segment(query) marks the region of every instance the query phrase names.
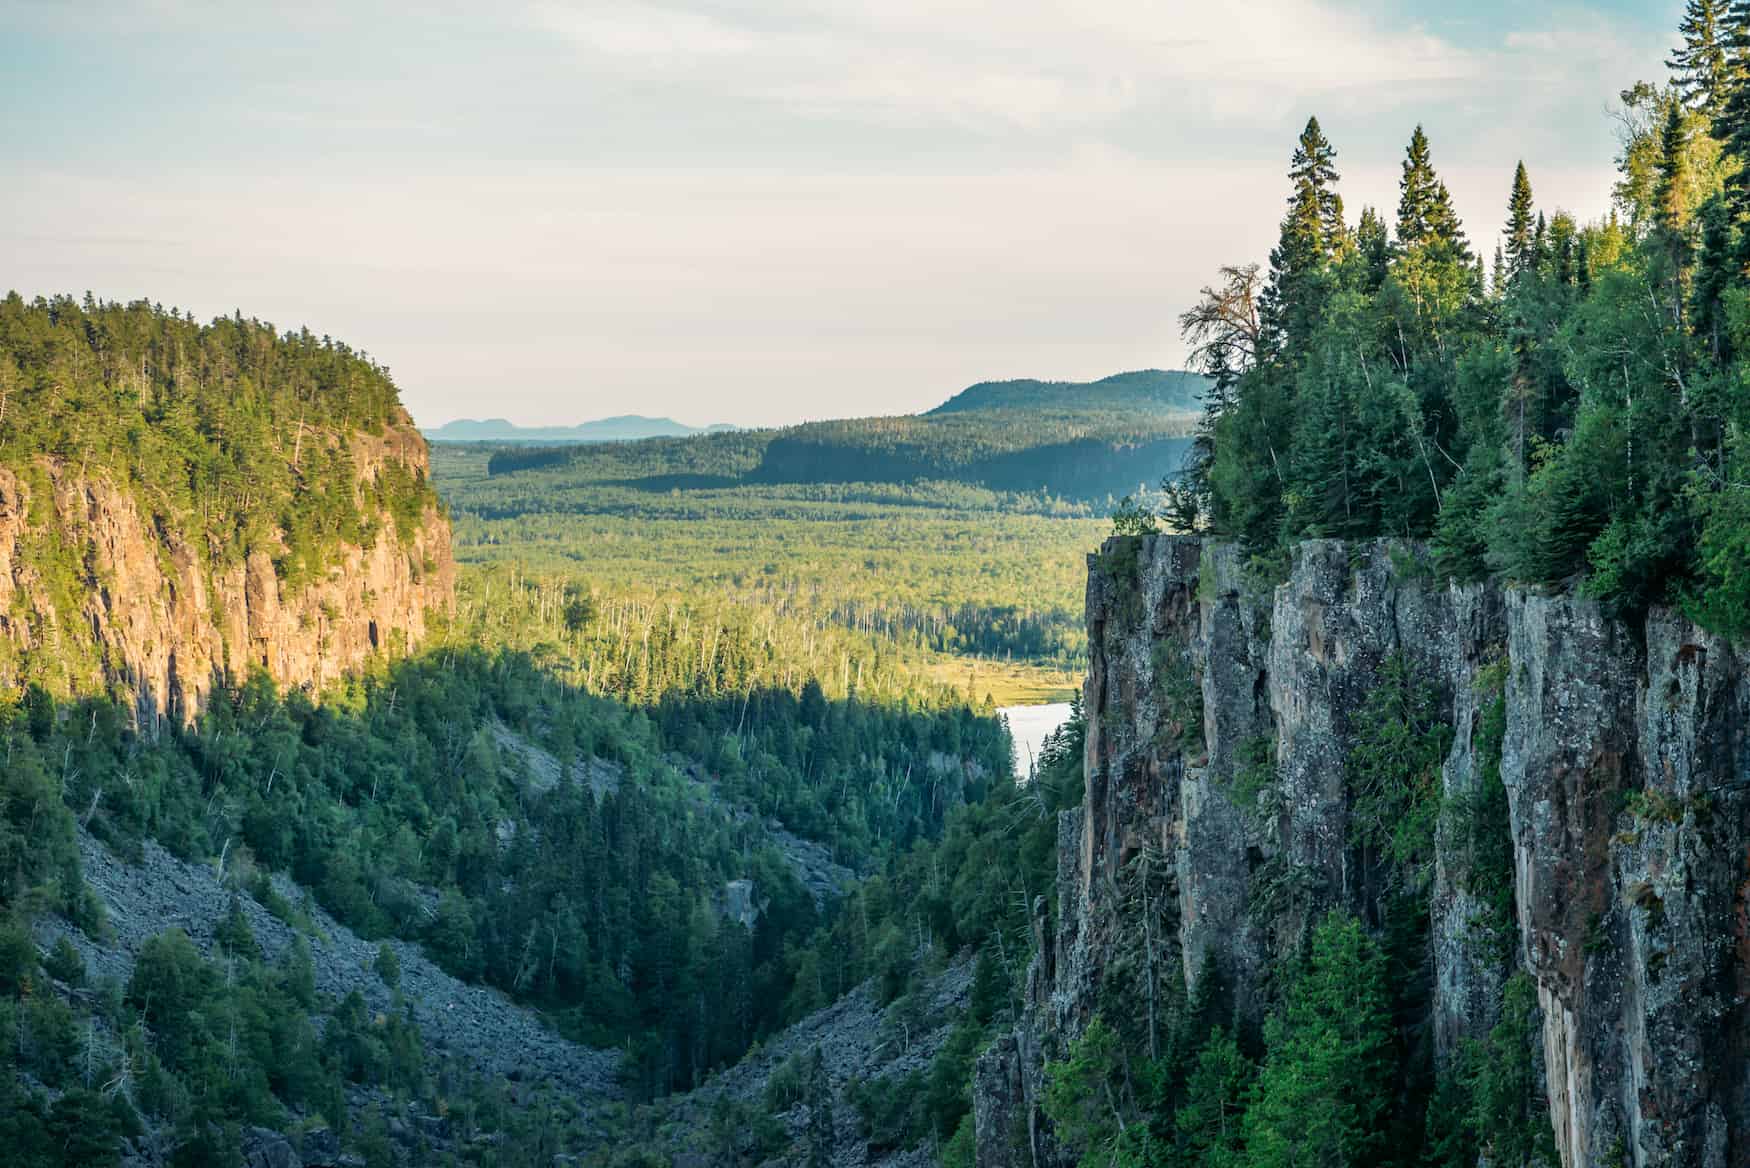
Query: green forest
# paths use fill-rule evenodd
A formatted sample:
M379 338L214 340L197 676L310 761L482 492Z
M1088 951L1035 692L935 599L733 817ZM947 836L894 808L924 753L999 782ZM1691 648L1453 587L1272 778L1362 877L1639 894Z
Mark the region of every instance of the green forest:
M410 426L389 371L343 343L236 315L201 324L177 309L69 298L0 300L0 487L23 483L36 508L24 554L64 626L103 585L90 561L54 540L49 509L62 475L109 482L214 570L264 551L289 589L322 575L338 547L404 538L433 511L451 519L461 579L425 641L316 693L240 670L189 725L141 719L131 693L77 684L103 670L30 657L49 616L17 602L0 655L0 1145L20 1168L153 1162L235 1168L253 1131L328 1132L353 1163L608 1168L831 1163L837 1134L821 1051L787 1061L753 1101L718 1096L707 1124L687 1126L685 1096L860 986L906 1039L955 970L969 987L946 1043L906 1073L850 1081L843 1095L865 1147L972 1168L974 1060L1023 1013L1029 962L1052 936L1061 813L1079 805L1092 731L1079 702L1021 781L998 703L1066 694L1087 663L1087 554L1107 532L1195 531L1242 545L1257 587L1281 581L1299 541L1396 537L1434 578L1576 588L1630 623L1666 605L1731 638L1750 637L1750 4L1689 0L1669 82L1624 90L1614 211L1592 224L1538 202L1535 166L1503 168L1500 228L1462 225L1422 127L1404 147L1397 208L1345 210L1336 148L1310 117L1290 154L1286 210L1268 260L1224 266L1179 321L1197 372L1123 374L1096 383L982 382L927 414L563 448L439 446L429 480L391 445ZM1217 980L1156 957L1178 903L1159 848L1140 845L1106 892L1136 910L1076 1041L1047 1051L1040 1110L1055 1148L1083 1168L1459 1168L1554 1164L1535 984L1522 972L1506 983L1497 1020L1438 1066L1428 1030L1429 893L1443 832L1470 844L1457 884L1479 906L1470 927L1505 951L1518 935L1504 783L1507 666L1484 667L1475 686L1477 794L1449 800L1440 769L1453 741L1430 684L1398 655L1353 712L1343 843L1374 896L1369 915L1322 913L1270 979L1262 1021L1241 1023ZM611 1102L479 1074L426 1043L401 982L397 944L533 1013L551 1035L617 1053ZM87 860L146 861L158 849L213 873L231 899L210 940L167 919L120 978L83 956L118 943ZM391 1010L315 988L327 919L370 943ZM442 1139L397 1151L386 1116L408 1103L439 1123ZM1240 744L1239 804L1269 786L1270 742ZM1298 894L1285 859L1247 889L1261 903ZM257 908L292 930L290 947L270 955L248 923ZM1159 746L1192 766L1201 732L1186 716ZM748 920L729 913L732 884L748 889Z
M1745 11L1693 4L1669 85L1637 84L1621 94L1622 146L1612 215L1589 225L1536 202L1535 171L1522 162L1503 181L1502 243L1486 258L1465 233L1420 127L1405 148L1396 213L1365 208L1353 223L1344 217L1335 147L1311 118L1292 153L1288 210L1267 264L1226 267L1181 323L1214 384L1188 473L1165 510L1170 522L1240 540L1266 562L1300 538L1398 536L1430 540L1440 572L1464 580L1488 574L1529 585L1574 581L1620 614L1675 603L1711 628L1741 635L1750 629L1749 405L1743 359L1750 336L1750 176L1750 92L1742 66Z
M559 1032L592 1045L623 1048L623 1082L634 1101L696 1084L755 1039L859 981L876 957L845 962L840 934L819 931L837 912L815 902L764 824L778 822L825 847L850 872L879 872L915 843L938 837L957 809L1011 783L1008 736L996 720L962 707L828 700L814 681L790 689L712 689L710 681L668 693L648 706L591 696L559 681L524 652L484 650L467 640L356 678L317 704L257 677L218 702L189 730L144 740L128 731L127 711L107 698L67 705L36 688L0 710L6 757L4 807L6 1009L23 1040L13 1048L10 1110L23 1145L50 1153L68 1107L99 1116L87 1163L114 1163L122 1134L169 1125L180 1155L221 1157L242 1126L317 1114L345 1128L346 1084L435 1100L490 1100L491 1083L444 1084L419 1052L417 1030L345 1021L363 1007L317 1002L294 969L267 966L242 938L245 978L202 958L179 931L166 932L160 951L181 1006L155 990L145 953L128 985L100 986L70 1007L45 990L85 979L63 947L40 959L29 933L41 914L59 913L100 943L106 935L102 907L84 888L74 836L83 829L126 857L155 838L177 855L218 864L234 889L301 928L313 926L268 878L283 872L362 938L403 937L463 979L495 986L538 1009ZM726 882L751 878L762 911L751 930L724 921L720 904ZM882 942L880 908L860 913L863 951L908 966L913 955L894 934ZM350 1052L335 1021L315 1040L307 1016L330 1010L379 1054ZM555 1120L532 1144L591 1148L587 1130ZM133 1076L139 1090L59 1094ZM354 1113L353 1139L368 1139L365 1112ZM535 773L528 746L560 773Z
M237 315L203 324L176 310L140 301L124 304L66 297L26 301L15 292L0 300L0 506L12 511L27 497L25 551L48 607L31 606L23 590L9 590L11 610L0 616L25 628L27 641L58 640L60 651L19 661L13 637L0 637L0 683L26 676L62 691L94 683L105 669L75 637L57 638L54 630L82 625L91 572L66 543L55 538L54 509L75 480L101 479L125 494L154 529L175 533L177 551L186 551L209 576L258 552L268 556L288 593L326 575L342 545L368 549L385 537L405 545L438 502L420 462L394 440L394 428L408 421L387 370L341 342L304 331L281 333L270 323Z
M483 463L497 455L475 447L443 444L433 450L433 481L450 508L457 560L528 578L532 586L586 592L602 611L652 610L691 630L756 618L818 660L825 684L843 691L848 654L886 672L901 671L954 684L978 702L993 695L999 703L1065 693L1075 685L1086 651L1082 605L1086 554L1108 526L1089 506L1003 495L981 488L942 482L679 487L655 491L584 478L579 470L486 476ZM576 649L574 638L555 636L551 643ZM612 457L640 457L634 443Z

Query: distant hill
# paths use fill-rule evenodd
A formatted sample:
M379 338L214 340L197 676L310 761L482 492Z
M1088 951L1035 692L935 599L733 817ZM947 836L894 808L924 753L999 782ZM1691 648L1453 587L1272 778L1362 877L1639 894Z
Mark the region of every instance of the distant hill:
M1166 412L1196 414L1202 410L1202 397L1208 379L1193 372L1150 369L1116 374L1093 382L1070 382L1023 379L979 383L965 389L924 416L935 416L981 410L1024 408L1060 410L1149 408Z
M815 422L790 427L593 446L521 443L493 454L487 466L492 477L541 472L540 492L545 496L599 482L658 491L722 488L739 484L787 484L956 482L1007 492L1099 504L1178 475L1196 428L1206 379L1191 373L1151 370L1120 374L1087 384L1030 380L979 383L925 414Z
M660 437L684 437L699 434L731 431L737 428L726 423L694 428L666 417L650 417L639 415L620 415L569 426L521 426L504 419L473 420L461 419L423 432L430 441L485 442L508 444L539 444L548 445L630 441Z

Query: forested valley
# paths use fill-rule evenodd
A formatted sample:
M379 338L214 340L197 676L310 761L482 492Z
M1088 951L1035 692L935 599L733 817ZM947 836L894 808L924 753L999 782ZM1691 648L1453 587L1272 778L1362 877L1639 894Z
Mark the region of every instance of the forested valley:
M974 1010L924 1072L852 1094L851 1128L890 1150L970 1142L969 1061L1026 970L1028 904L1050 887L1054 810L1079 794L1080 730L1065 730L1023 790L990 691L1012 680L952 666L974 638L1052 679L1079 659L1066 604L1074 573L1047 578L1048 620L971 606L980 547L1002 548L1018 569L1036 531L1079 551L1099 525L1084 508L1054 519L981 489L868 484L797 499L812 546L848 556L868 505L926 523L858 553L872 587L892 587L916 563L966 597L965 633L827 590L830 575L791 549L734 544L658 589L616 576L613 556L504 557L468 568L416 647L406 637L339 681L288 683L239 662L186 720L155 706L105 592L165 576L169 610L206 590L223 622L226 590L264 570L287 606L356 566L360 548L388 547L408 580L444 575L414 534L442 508L420 460L377 456L403 447L406 423L386 370L339 344L237 317L203 325L158 306L10 297L1 312L0 521L7 543L4 837L5 1130L21 1164L234 1163L288 1140L308 1157L545 1164L556 1154L627 1163L672 1147L651 1104L699 1085L771 1036L865 983L900 1028L922 1026L939 980L971 961ZM554 1083L513 1083L427 1026L443 984L492 986L580 1051L606 1050L615 1068L579 1098ZM814 1087L796 1061L755 1104L722 1100L706 1132L726 1155L781 1154L795 1139L777 1119ZM114 880L179 881L197 869L220 890L215 917L145 922L110 919ZM301 618L314 645L366 615L324 598ZM730 557L749 590L768 589L755 605L722 602L712 576ZM376 954L352 972L334 969L334 930ZM132 533L105 534L143 516L145 561L127 560ZM548 546L588 551L590 539L560 526ZM757 522L789 505L780 495L754 501ZM953 526L970 547L925 551ZM457 450L453 482L484 457ZM479 519L483 545L511 529ZM409 968L414 953L456 982ZM807 603L777 595L807 579Z
M1390 593L1390 634L1475 584L1598 606L1638 669L1670 612L1731 647L1750 626L1750 6L1690 0L1670 81L1625 89L1614 212L1588 224L1536 200L1536 162L1503 169L1501 246L1461 223L1420 126L1406 144L1396 210L1345 211L1335 147L1312 117L1291 152L1287 209L1267 263L1235 258L1180 318L1198 373L976 385L929 414L560 449L441 445L427 455L387 370L347 344L236 315L206 323L151 303L8 296L0 310L0 1136L17 1165L515 1165L600 1168L935 1163L954 1168L1531 1165L1648 1163L1628 1123L1552 1127L1549 1017L1565 1007L1537 962L1509 773L1536 742L1509 739L1509 698L1542 683L1510 668L1503 632L1456 683L1402 645L1364 661L1279 598L1334 563L1344 583L1308 603L1320 619ZM1667 880L1712 879L1676 842L1627 885L1566 886L1558 958L1596 977L1606 957L1655 988L1685 954L1662 933L1686 908ZM1738 857L1732 782L1676 799L1622 777L1569 817L1607 841L1556 857L1564 875L1686 832ZM1464 951L1490 963L1477 1027L1436 1035L1435 892L1461 902ZM1266 695L1301 663L1269 642L1278 619L1305 636L1307 660L1354 683L1314 695L1337 709L1292 777L1276 722L1311 703ZM1021 775L998 705L1072 695L1089 693ZM1703 778L1740 764L1742 733L1677 761L1620 733L1571 770L1632 758ZM1219 875L1245 927L1177 952L1182 908ZM1676 723L1690 693L1620 668L1613 701ZM1208 872L1175 861L1212 807L1231 814ZM1697 995L1672 1010L1736 1034L1743 1008ZM1279 838L1289 830L1335 855L1341 895ZM1730 981L1743 961L1715 929L1705 976ZM1219 703L1229 683L1246 692L1237 741ZM1701 632L1676 654L1705 669ZM1460 744L1467 788L1447 789ZM1085 998L1057 991L1093 969Z

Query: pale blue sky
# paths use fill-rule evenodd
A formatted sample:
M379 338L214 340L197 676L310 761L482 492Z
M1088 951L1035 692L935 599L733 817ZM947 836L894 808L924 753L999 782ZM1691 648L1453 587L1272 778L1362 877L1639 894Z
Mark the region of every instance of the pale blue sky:
M0 283L30 295L64 290L179 304L205 316L234 309L345 338L389 363L422 424L475 415L555 423L630 411L745 424L920 409L985 376L1087 377L1183 359L1172 321L1218 263L1263 258L1281 208L1284 164L1301 121L1316 112L1339 149L1349 208L1394 201L1397 161L1412 125L1423 122L1473 237L1492 244L1514 160L1525 157L1542 205L1594 217L1608 209L1615 92L1638 78L1661 78L1681 0L1463 4L1259 0L1243 6L1116 0L830 0L299 4L0 0Z

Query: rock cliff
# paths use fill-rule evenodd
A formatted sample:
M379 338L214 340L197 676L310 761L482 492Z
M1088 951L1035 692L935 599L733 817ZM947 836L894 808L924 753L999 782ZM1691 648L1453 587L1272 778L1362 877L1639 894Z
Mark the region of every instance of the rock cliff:
M276 569L274 540L229 559L199 544L173 516L127 487L125 477L63 459L37 458L19 468L0 467L0 684L30 675L33 658L57 687L78 691L106 687L133 698L142 723L163 715L186 721L200 709L215 685L263 668L279 685L319 687L380 651L413 645L425 634L427 615L453 603L454 573L448 524L426 482L428 449L405 414L378 435L360 431L303 438L343 448L356 472L359 504L365 504L378 477L392 471L418 483L423 502L416 518L367 514L374 537L328 547L316 578L293 585Z
M978 1061L974 1089L978 1163L1038 1167L1063 1162L1039 1105L1046 1067L1103 1007L1154 1018L1152 963L1176 961L1193 992L1202 980L1240 1027L1257 1026L1274 1001L1273 971L1297 951L1316 916L1341 906L1376 928L1391 911L1389 872L1356 843L1351 765L1359 713L1393 662L1424 682L1451 739L1440 773L1434 864L1417 895L1426 897L1425 1014L1416 1024L1438 1065L1495 1026L1508 978L1529 974L1541 1009L1542 1048L1531 1052L1545 1087L1555 1147L1563 1166L1750 1163L1750 1024L1750 672L1741 653L1668 610L1629 624L1580 597L1438 582L1412 546L1316 541L1296 548L1284 583L1255 584L1235 548L1186 536L1114 538L1089 560L1086 790L1083 807L1062 815L1056 912L1039 905L1042 934L1022 1019Z

